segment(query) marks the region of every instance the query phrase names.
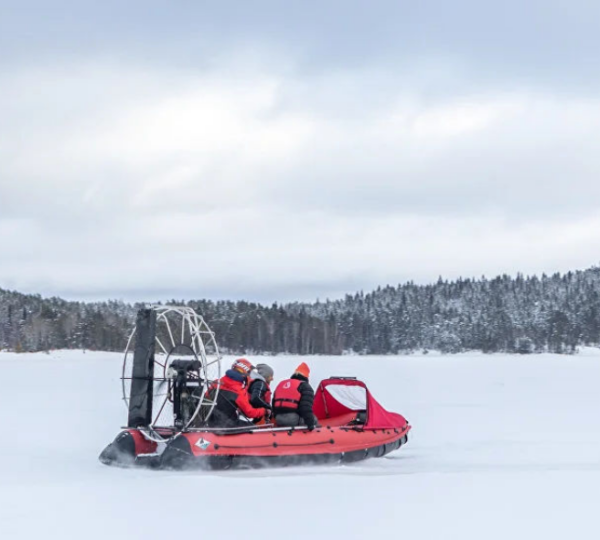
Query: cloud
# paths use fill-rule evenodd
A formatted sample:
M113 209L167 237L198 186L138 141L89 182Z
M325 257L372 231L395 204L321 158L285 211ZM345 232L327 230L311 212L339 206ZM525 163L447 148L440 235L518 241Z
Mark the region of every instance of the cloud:
M250 4L236 0L225 0L220 3L182 0L166 3L160 0L90 2L70 0L57 0L51 4L42 0L23 0L3 10L0 27L3 50L2 64L18 64L39 61L54 63L57 58L79 59L102 56L119 59L130 64L180 68L192 71L222 62L232 51L255 50L293 59L293 70L304 73L320 73L378 65L394 70L408 62L419 63L428 58L456 59L468 67L471 82L492 81L496 85L508 79L526 82L541 81L566 88L579 86L583 79L598 86L598 70L600 5L590 0L555 0L524 2L516 0L494 3L473 0L404 2L379 0L368 5L359 0L331 0L325 3L312 0L293 4L262 0Z
M519 20L504 60L495 45L483 40L479 51L472 40L486 31L470 27L468 36L450 28L457 16L448 14L447 26L423 17L413 5L408 16L423 23L419 32L406 21L383 23L381 12L345 20L355 31L352 35L340 21L334 22L328 39L324 20L318 19L309 40L308 13L302 12L287 36L274 14L265 21L252 14L252 29L235 14L224 34L238 36L228 45L212 31L202 34L184 25L176 40L157 30L155 45L138 24L131 31L152 51L167 47L149 60L117 31L99 41L102 54L54 49L49 63L40 45L8 39L20 61L0 63L0 247L6 255L0 263L0 286L77 298L165 299L171 297L247 298L264 301L324 298L388 283L486 274L564 270L597 264L600 155L600 100L592 90L597 82L579 61L567 66L576 50L559 51L553 72L533 29L532 50L525 51L526 24ZM563 29L558 2L549 5L544 27ZM580 30L581 48L591 40L587 23L576 13L571 24ZM83 39L88 19L79 30L68 30L66 40ZM509 28L508 18L501 18L491 33ZM118 57L113 50L125 43L128 56ZM368 25L370 18L382 24L380 35ZM543 57L530 78L521 74ZM186 44L191 47L187 62L179 58ZM213 51L202 62L199 51Z

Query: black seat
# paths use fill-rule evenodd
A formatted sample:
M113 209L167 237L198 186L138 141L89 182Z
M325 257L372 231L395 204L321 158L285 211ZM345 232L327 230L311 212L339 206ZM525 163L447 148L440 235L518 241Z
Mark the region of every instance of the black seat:
M367 413L366 409L361 411L357 411L356 418L349 424L353 425L362 425L366 423L367 419Z

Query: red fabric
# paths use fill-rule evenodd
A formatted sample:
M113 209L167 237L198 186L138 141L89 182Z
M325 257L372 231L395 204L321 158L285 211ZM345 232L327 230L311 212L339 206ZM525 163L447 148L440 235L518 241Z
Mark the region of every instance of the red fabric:
M406 427L407 423L406 419L400 414L388 411L381 406L370 393L367 389L368 402L367 417L367 421L365 424L365 429L403 429Z
M273 407L276 408L282 407L292 409L297 409L301 398L301 394L298 388L303 381L296 379L288 379L279 383L274 393L273 400ZM283 400L294 400L294 402L290 401L280 401Z
M313 411L315 415L319 420L323 420L327 418L332 418L352 412L352 410L336 400L327 390L327 386L333 384L347 386L357 386L365 388L367 397L367 421L364 426L365 429L402 429L407 425L407 421L402 415L388 411L381 406L371 394L365 384L361 381L353 379L327 379L322 381L316 391Z
M128 430L134 441L135 455L144 454L148 454L156 452L157 447L157 443L149 440L142 434L140 430L134 429Z
M318 419L331 418L352 412L352 410L336 400L325 388L331 384L349 386L358 386L366 389L366 385L362 382L357 380L335 379L327 379L322 381L316 391L313 407L313 412Z
M254 408L250 403L246 388L244 382L236 381L225 375L219 380L219 387L221 391L229 391L238 394L234 402L244 415L249 418L260 418L266 414L266 408Z

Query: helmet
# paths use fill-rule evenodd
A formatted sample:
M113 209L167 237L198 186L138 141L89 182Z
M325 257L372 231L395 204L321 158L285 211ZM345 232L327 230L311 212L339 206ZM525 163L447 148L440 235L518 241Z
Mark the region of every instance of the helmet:
M247 376L253 368L252 364L248 360L244 358L238 358L232 365L232 369L241 373Z

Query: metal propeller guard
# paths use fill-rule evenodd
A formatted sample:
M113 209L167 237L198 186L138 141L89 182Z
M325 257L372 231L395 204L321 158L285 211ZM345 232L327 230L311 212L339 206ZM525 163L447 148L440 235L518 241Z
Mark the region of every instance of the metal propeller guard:
M125 351L121 376L123 401L130 414L128 427L143 428L144 436L156 442L164 442L181 432L194 427L202 427L212 412L219 389L211 402L206 396L208 388L221 377L221 358L215 336L203 318L193 308L185 306L152 305L138 313L138 322L129 337ZM145 421L131 420L132 399L147 400L142 405L145 409ZM140 374L133 359L143 345L147 346L147 371ZM146 334L140 317L144 311L151 325Z

